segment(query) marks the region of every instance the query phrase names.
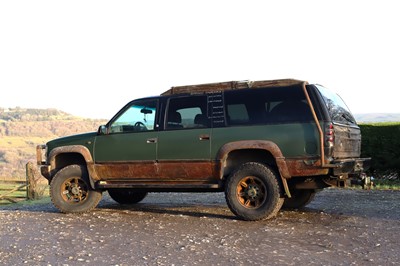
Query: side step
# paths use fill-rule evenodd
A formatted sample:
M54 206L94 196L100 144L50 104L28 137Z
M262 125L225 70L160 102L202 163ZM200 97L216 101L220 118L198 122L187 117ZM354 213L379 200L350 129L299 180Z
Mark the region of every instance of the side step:
M172 192L179 191L186 191L190 192L197 191L201 192L206 191L221 191L222 187L220 184L212 183L204 183L204 180L198 181L194 180L186 181L178 180L164 181L160 182L160 180L134 180L136 181L128 180L130 181L124 180L110 180L108 181L98 181L95 186L99 189L120 188L128 188L137 189L156 192L159 191L168 191Z

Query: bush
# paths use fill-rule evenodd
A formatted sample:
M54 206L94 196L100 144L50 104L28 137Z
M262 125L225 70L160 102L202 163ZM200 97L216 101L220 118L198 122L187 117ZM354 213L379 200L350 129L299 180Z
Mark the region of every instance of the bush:
M372 159L369 174L373 175L376 177L382 177L389 175L393 176L394 173L397 178L400 174L400 123L375 123L373 124L362 124L360 125L362 136L362 157L371 157Z

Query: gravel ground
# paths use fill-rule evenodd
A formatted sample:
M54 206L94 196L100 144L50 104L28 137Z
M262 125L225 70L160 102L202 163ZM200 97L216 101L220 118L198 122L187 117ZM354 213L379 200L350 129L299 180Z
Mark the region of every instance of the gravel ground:
M228 210L222 193L152 193L141 203L134 206L119 206L105 193L99 207L94 211L82 215L60 214L48 200L35 203L0 206L0 264L5 265L251 265L297 265L301 264L336 265L400 265L399 235L400 229L400 191L371 191L327 189L317 194L314 200L307 208L297 211L281 211L276 218L267 221L249 222L239 220Z

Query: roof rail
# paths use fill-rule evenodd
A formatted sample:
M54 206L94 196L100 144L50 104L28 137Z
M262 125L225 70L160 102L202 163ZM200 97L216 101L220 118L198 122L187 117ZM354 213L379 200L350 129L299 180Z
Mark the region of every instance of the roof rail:
M163 96L167 95L180 94L195 94L228 90L252 88L279 87L297 85L302 85L305 81L298 80L294 79L281 79L277 80L252 81L245 80L243 81L232 81L215 83L201 84L195 85L175 86L161 94Z

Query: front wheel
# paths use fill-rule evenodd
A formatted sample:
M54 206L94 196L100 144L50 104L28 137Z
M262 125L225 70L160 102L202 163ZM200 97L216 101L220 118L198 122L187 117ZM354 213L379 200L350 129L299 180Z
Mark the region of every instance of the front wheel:
M64 213L78 213L87 212L95 208L101 199L102 195L102 191L93 190L90 185L88 174L86 167L81 165L69 165L57 172L50 184L50 193L51 199L56 208L57 208Z
M225 189L225 195L227 203L232 212L241 219L253 221L254 220L268 219L276 216L283 203L284 199L281 195L281 188L275 172L268 166L258 163L250 162L242 165L229 176Z

